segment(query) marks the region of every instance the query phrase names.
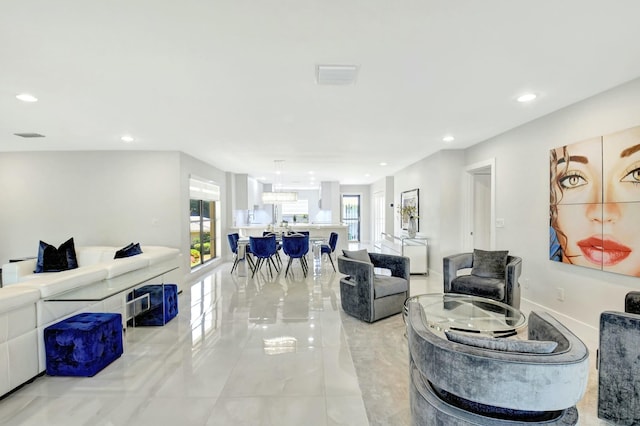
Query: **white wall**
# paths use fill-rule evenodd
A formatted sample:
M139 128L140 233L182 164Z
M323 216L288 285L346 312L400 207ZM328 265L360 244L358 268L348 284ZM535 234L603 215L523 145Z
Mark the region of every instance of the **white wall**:
M462 174L464 154L461 150L443 150L417 162L397 173L394 178L394 206L400 206L401 192L419 188L419 230L418 235L429 238L429 270L440 274L442 270L442 257L457 252L461 250L461 227L462 210L461 206L462 182ZM396 207L393 212L394 222L394 235L399 236L403 234L400 224L400 218Z
M161 245L179 248L183 254L183 272L185 276L190 273L189 258L189 176L194 175L220 184L222 200L227 196L225 173L188 155L176 152L103 151L76 151L72 152L20 152L0 154L0 190L2 202L0 209L0 265L12 258L37 255L39 239L57 246L72 236L77 246L104 245L123 246L131 242L139 242L143 245ZM218 253L227 254L226 245L222 244ZM226 212L222 211L221 224L226 223Z
M173 152L92 152L20 152L0 154L0 191L2 202L0 209L0 263L6 263L10 258L37 255L39 239L57 246L72 236L77 245L106 245L123 246L131 242L153 245L180 246L182 232L176 224L180 221L180 183L177 178L179 169L178 153Z
M467 165L494 157L496 161L496 217L505 219L505 227L497 229L496 244L498 248L508 248L511 252L523 258L523 297L535 306L558 312L586 325L593 333L597 332L600 313L605 310L623 310L625 295L629 290L640 290L640 279L581 267L553 262L548 259L549 247L548 237L549 216L549 150L562 145L640 125L640 79L638 79L514 129L466 150L465 161ZM557 300L557 287L565 290L565 302Z

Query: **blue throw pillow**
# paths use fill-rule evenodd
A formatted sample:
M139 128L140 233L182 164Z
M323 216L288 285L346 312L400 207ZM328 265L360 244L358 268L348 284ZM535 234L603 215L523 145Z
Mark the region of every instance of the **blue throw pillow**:
M57 248L40 240L35 273L50 272L56 272L78 268L78 266L74 242L72 237Z
M123 258L134 256L142 253L142 251L139 243L130 243L130 244L126 246L121 249L116 251L114 258L114 259Z

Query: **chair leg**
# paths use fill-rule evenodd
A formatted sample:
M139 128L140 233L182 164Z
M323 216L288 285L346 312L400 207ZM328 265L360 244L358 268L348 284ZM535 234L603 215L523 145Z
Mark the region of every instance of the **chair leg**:
M255 264L250 254L246 252L245 257L249 265L251 271L253 272L255 269Z
M289 271L289 269L292 263L293 259L293 258L290 257L288 262L287 265L285 273L285 277L286 277Z
M230 273L233 273L237 266L239 261L237 254L235 254L234 258L234 262L231 270Z
M253 269L252 278L254 277L256 272L259 270L263 262L263 258L258 258Z
M334 264L331 254L328 254L328 256L332 265L334 272L336 272L335 264Z
M268 261L271 259L267 258L264 262L266 263L268 268L269 274L269 278L273 278L273 272L271 267L271 263Z
M276 272L280 272L280 270L277 265L275 259L274 261L273 256L272 256L268 258L268 262L269 260L270 264L272 264L276 271Z

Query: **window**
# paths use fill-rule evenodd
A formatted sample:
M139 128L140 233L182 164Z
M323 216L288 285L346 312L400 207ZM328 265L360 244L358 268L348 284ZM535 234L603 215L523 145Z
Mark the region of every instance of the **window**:
M294 202L282 202L282 220L286 221L289 223L309 223L309 214L308 199L301 199Z
M190 178L190 220L189 224L190 234L190 244L191 266L192 268L203 264L217 257L218 249L220 244L219 239L219 187L213 183L193 178Z

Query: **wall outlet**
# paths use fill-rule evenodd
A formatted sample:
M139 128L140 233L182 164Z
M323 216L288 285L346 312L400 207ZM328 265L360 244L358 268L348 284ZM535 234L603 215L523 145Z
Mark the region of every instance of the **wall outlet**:
M557 300L560 301L564 301L565 299L565 293L564 288L559 288L561 287L557 288Z
M505 226L505 222L504 218L497 218L496 221L496 227L499 228L503 228Z
M525 289L529 289L530 287L530 278L526 278L522 281L524 282L524 287Z

